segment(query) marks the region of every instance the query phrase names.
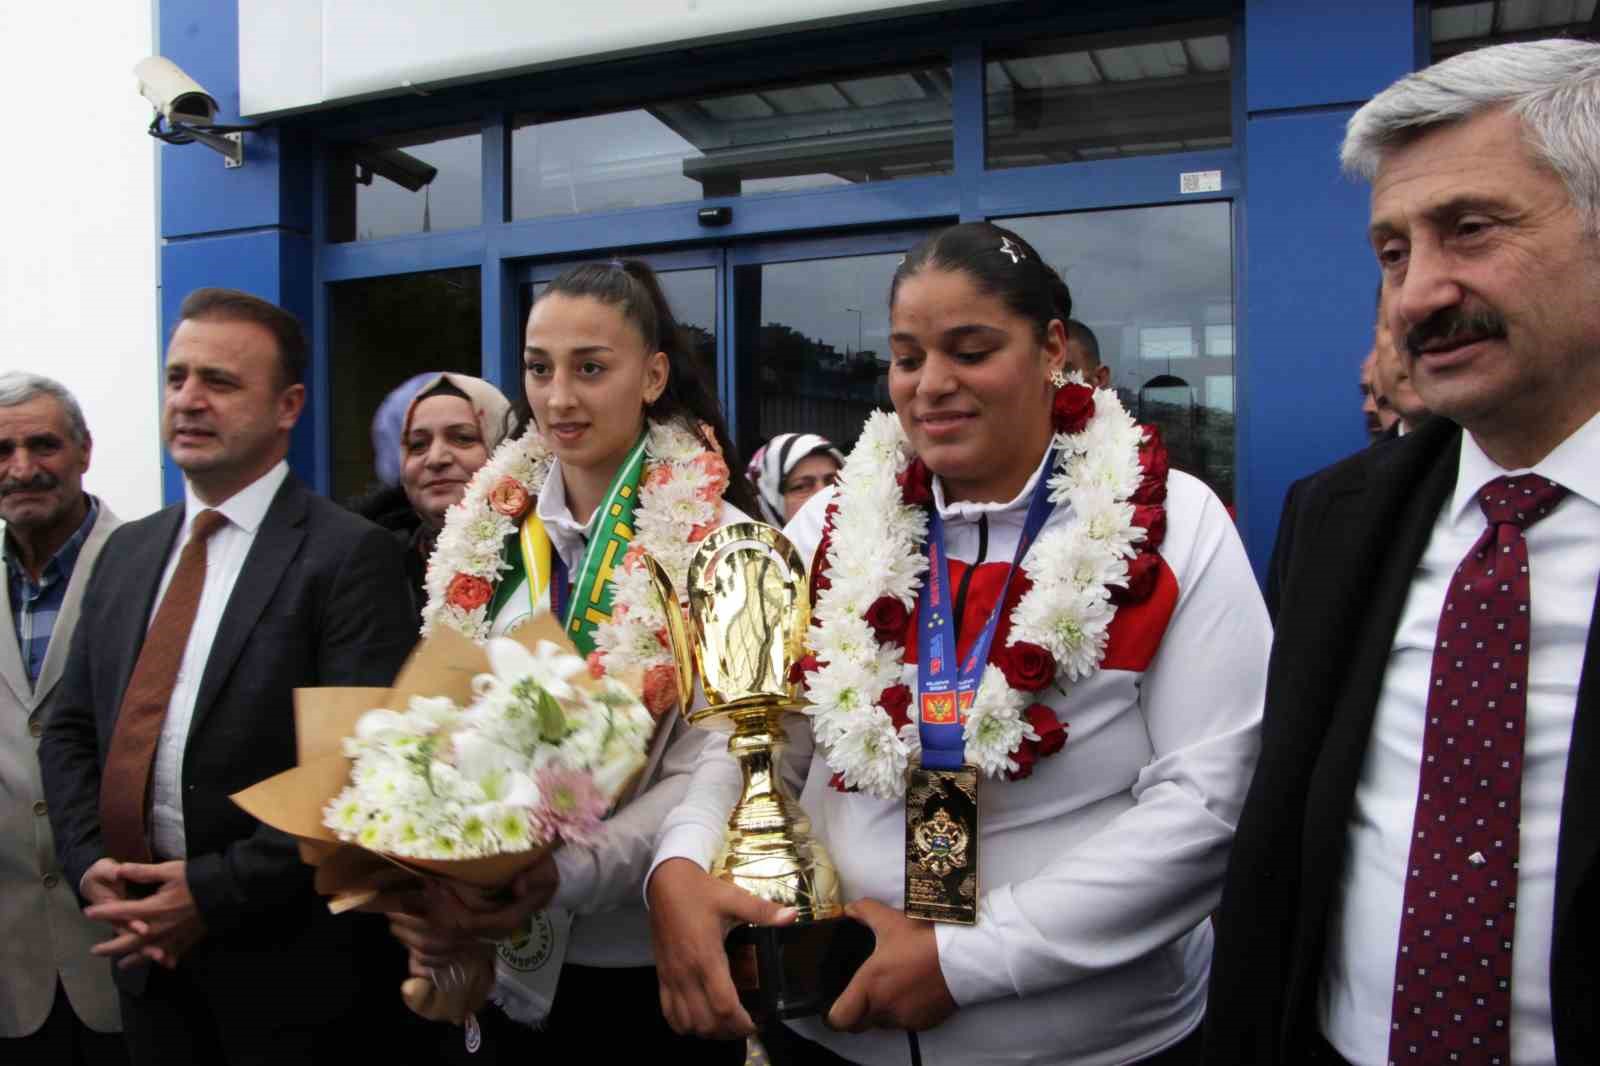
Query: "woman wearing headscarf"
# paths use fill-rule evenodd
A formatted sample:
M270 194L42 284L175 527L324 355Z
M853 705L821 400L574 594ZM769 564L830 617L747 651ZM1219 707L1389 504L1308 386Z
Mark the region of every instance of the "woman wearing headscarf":
M407 564L414 607L419 615L426 600L424 589L425 567L449 508L461 500L469 480L486 462L509 428L510 401L493 385L478 377L443 371L424 380L404 410L398 439L399 486L375 493L355 505L355 510L395 533L407 546Z
M813 495L832 485L843 463L843 456L826 438L810 433L784 433L774 437L751 458L746 473L755 490L762 520L780 528L788 522Z

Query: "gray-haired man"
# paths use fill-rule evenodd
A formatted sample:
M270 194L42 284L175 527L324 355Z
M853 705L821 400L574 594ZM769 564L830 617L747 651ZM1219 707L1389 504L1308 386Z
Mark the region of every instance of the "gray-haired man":
M89 574L117 519L105 505L83 491L82 480L90 461L92 442L79 405L63 386L48 378L21 372L0 373L0 518L4 518L4 626L0 628L0 1062L93 1064L126 1062L117 996L106 961L91 957L90 948L111 934L106 926L83 918L72 886L60 875L36 751L48 720Z
M1600 1061L1600 963L1593 926L1600 904L1600 629L1594 617L1600 567L1600 153L1600 44L1551 39L1468 52L1397 82L1352 116L1342 152L1345 168L1372 181L1370 240L1384 276L1384 315L1421 402L1441 418L1317 474L1285 510L1273 569L1283 576L1258 769L1240 822L1219 918L1208 1017L1207 1059L1214 1064L1591 1064Z

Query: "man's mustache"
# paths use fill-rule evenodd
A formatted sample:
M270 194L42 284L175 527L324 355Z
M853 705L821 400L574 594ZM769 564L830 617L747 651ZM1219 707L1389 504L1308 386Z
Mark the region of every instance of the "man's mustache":
M1506 332L1504 319L1493 311L1464 312L1456 308L1445 308L1435 313L1409 330L1404 337L1404 345L1411 356L1419 356L1426 345L1435 341L1452 342L1460 340L1504 337Z
M42 471L26 479L20 479L7 477L0 480L0 497L23 491L47 491L57 488L60 483L58 478L47 472Z

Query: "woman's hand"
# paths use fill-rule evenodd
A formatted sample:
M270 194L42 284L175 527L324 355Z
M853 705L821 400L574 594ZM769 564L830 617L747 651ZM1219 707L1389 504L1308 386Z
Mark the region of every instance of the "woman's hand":
M928 1029L944 1021L958 1009L940 970L934 924L912 918L875 900L861 900L846 906L846 914L868 926L876 936L876 948L835 1002L825 1021L830 1027L855 1033L874 1027L913 1031Z
M710 875L688 859L670 859L658 866L651 876L647 890L663 1014L676 1032L714 1039L741 1038L755 1033L755 1026L740 1003L732 978L723 940L734 925L746 922L765 925L786 925L795 919L796 911L762 899Z
M520 874L505 889L490 891L460 882L431 879L425 882L420 898L420 916L427 926L440 933L452 933L466 938L496 941L511 938L527 930L532 913L547 908L559 885L559 873L552 854L547 854L534 865Z

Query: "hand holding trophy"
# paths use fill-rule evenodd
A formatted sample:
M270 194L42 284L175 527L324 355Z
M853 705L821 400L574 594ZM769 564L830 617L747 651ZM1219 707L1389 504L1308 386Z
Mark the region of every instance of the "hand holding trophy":
M742 792L730 818L724 848L712 866L711 875L761 899L795 911L791 925L738 925L727 939L729 959L741 1003L756 1022L825 1012L873 948L868 929L844 915L836 869L823 848L810 836L810 823L781 780L781 753L786 740L783 718L804 706L791 670L801 656L810 614L804 564L795 548L773 527L751 522L725 526L705 538L687 572L689 619L686 625L669 579L653 559L645 558L668 614L668 631L678 663L681 706L689 707L697 675L709 704L684 716L691 725L729 733L728 748L741 768Z

